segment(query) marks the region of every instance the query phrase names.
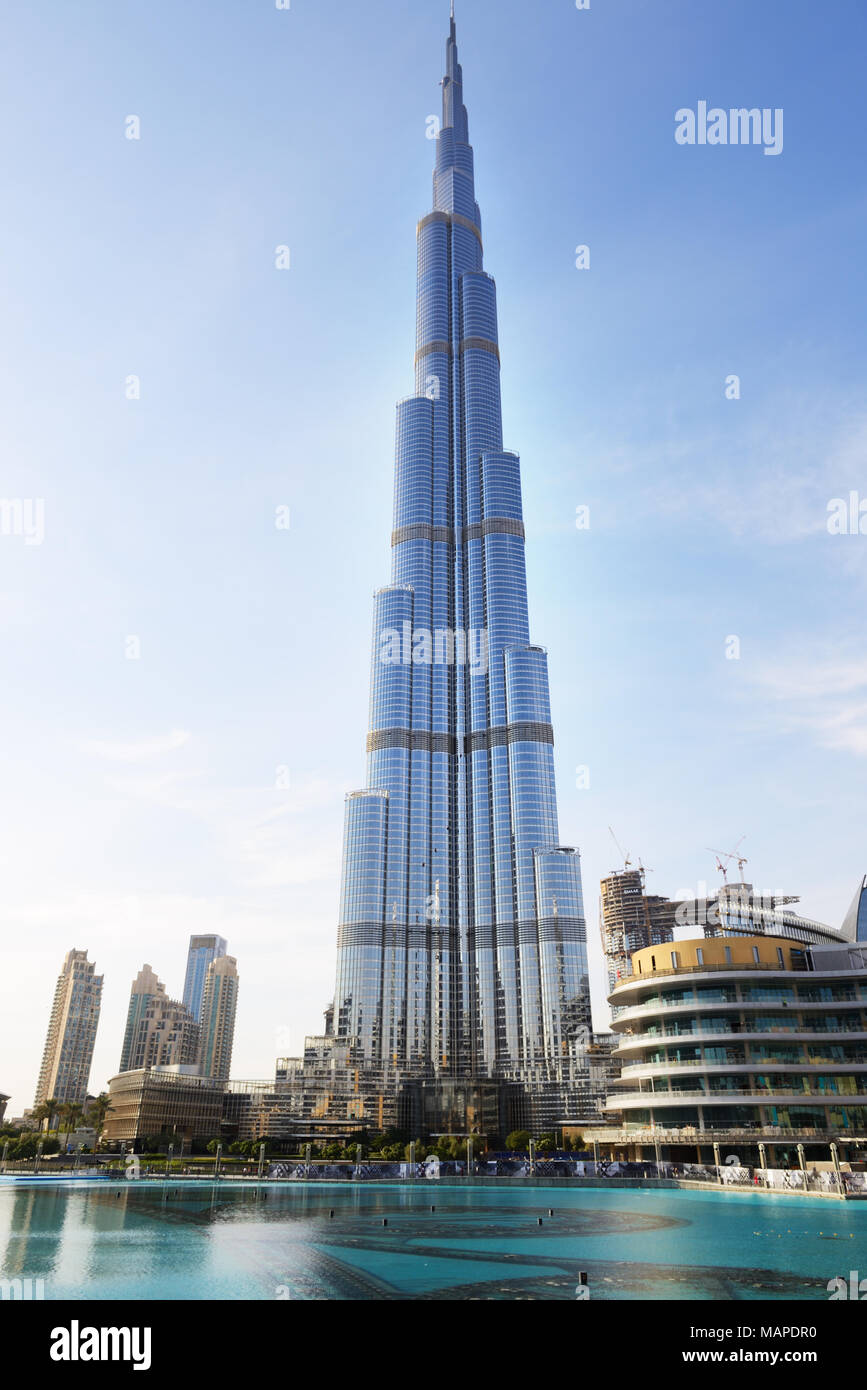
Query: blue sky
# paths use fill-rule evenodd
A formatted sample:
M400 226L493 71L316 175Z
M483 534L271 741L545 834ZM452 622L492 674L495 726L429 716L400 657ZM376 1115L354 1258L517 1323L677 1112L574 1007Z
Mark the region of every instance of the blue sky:
M7 16L0 88L3 498L45 499L44 543L0 535L4 793L0 805L4 973L0 1022L0 1085L16 1114L32 1102L53 983L66 949L87 947L107 980L91 1088L102 1089L117 1067L130 980L146 960L177 994L190 931L227 935L242 977L233 1074L260 1077L319 1026L333 983L343 792L363 784L372 590L389 578L394 402L413 389L415 224L431 203L427 116L438 111L448 9L443 0L294 0L288 12L265 0L93 0L76 7L50 0ZM549 646L563 843L581 846L598 1024L605 1024L597 918L598 880L619 861L607 827L651 869L650 890L674 896L717 878L707 845L726 849L741 836L756 886L802 895L806 913L839 922L865 869L867 537L828 535L827 502L854 489L867 499L865 373L864 7L856 0L733 0L719 8L682 0L541 0L458 0L458 24L489 269L499 285L506 446L522 453L533 639ZM698 104L784 108L784 152L675 144L675 111ZM275 247L291 247L291 270L274 269ZM590 270L575 269L576 245L591 246ZM728 375L741 377L741 399L725 399ZM127 116L140 117L141 140L125 139ZM140 377L141 399L125 398L128 376ZM576 507L587 505L590 530L575 529ZM288 531L274 527L279 506L292 512Z

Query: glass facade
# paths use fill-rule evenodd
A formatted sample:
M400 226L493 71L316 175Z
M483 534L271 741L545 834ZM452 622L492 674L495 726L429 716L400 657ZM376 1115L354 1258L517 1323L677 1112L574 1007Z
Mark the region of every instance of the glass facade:
M842 931L845 938L853 942L867 942L867 876L864 876L844 921Z
M196 1021L200 1020L205 983L209 966L214 959L225 956L227 952L227 941L218 935L193 935L190 939L182 1002Z
M590 1021L585 928L578 851L559 845L546 653L529 639L519 458L503 449L496 288L483 266L481 223L455 32L452 20L433 183L434 210L419 222L415 394L397 405L392 582L375 595L366 789L347 797L333 1030L358 1063L392 1080L466 1077L517 1082L546 1099L552 1114L586 1081L585 1033Z

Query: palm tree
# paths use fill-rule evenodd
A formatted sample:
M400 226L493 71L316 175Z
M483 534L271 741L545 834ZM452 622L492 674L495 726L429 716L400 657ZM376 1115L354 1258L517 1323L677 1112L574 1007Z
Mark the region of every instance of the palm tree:
M95 1131L95 1149L98 1145L107 1115L113 1108L109 1093L103 1092L91 1101L87 1111L87 1118Z
M50 1130L52 1126L51 1121L57 1118L61 1102L53 1096L46 1099L40 1109L44 1108L45 1112L45 1126L46 1130Z
M66 1137L63 1146L64 1153L68 1146L68 1139L71 1131L83 1115L83 1108L81 1104L73 1102L67 1102L58 1107L64 1119L64 1132Z
M30 1114L30 1118L33 1124L37 1129L41 1129L50 1118L51 1112L47 1102L43 1102L31 1110Z

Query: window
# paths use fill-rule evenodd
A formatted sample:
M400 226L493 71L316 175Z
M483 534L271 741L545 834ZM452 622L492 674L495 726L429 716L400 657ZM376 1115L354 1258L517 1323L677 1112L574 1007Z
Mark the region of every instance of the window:
M752 947L753 961L756 965L760 963L759 948L755 945Z
M678 968L679 963L679 959L677 951L672 951L670 955L671 963L671 967L674 969Z
M696 954L697 958L697 962L700 966L704 964L704 954L702 948L697 948Z
M777 951L778 963L781 970L785 967L783 949L778 946Z
M725 946L725 960L726 964L731 965L732 963L732 951L730 946Z

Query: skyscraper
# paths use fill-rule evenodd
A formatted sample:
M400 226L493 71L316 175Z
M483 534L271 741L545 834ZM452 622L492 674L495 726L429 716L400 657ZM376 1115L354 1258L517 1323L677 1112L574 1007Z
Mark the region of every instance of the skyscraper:
M131 1070L135 1064L133 1058L136 1052L136 1041L140 1026L151 999L165 996L165 988L149 964L144 964L131 986L130 999L120 1061L118 1070L122 1073Z
M221 954L209 964L205 980L201 1010L199 1051L198 1058L201 1075L227 1081L230 1074L238 991L237 959Z
M433 210L418 223L417 330L414 394L397 406L396 465L391 582L375 595L366 789L347 796L333 1029L335 1047L391 1089L414 1077L443 1090L467 1079L515 1084L526 1098L525 1116L541 1125L578 1112L587 1074L582 1053L590 1017L579 851L559 845L546 651L529 640L519 457L503 449L496 289L483 267L481 216L474 189L474 163L452 14L433 186Z
M103 976L95 976L95 964L88 961L87 952L74 949L67 953L55 990L46 1041L34 1104L38 1106L51 1097L60 1102L83 1103L86 1098L96 1034L100 1013Z
M119 1073L156 1067L196 1064L200 1042L198 1024L184 1004L167 996L164 986L149 965L144 965L132 986Z
M225 956L227 951L227 941L218 935L192 935L190 940L183 994L183 1002L196 1021L200 1020L204 986L208 968L214 959Z
M646 894L644 869L626 868L621 871L615 871L601 881L600 916L603 950L606 957L609 995L631 971L631 955L646 946L659 945L672 941L678 904L663 897Z
M860 942L867 941L867 874L862 879L849 910L844 920L842 931L847 939Z

